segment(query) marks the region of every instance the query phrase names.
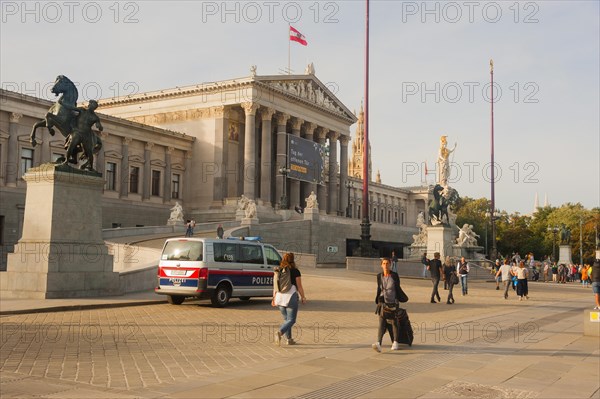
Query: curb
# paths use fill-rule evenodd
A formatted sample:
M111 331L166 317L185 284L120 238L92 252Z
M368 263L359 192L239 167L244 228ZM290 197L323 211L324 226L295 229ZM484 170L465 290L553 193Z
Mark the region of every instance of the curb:
M128 307L135 306L141 306L167 303L167 299L163 300L154 300L130 302L96 304L82 305L70 305L50 306L41 308L27 309L4 311L0 311L0 316L27 314L39 313L62 312L67 311L90 310L108 308Z

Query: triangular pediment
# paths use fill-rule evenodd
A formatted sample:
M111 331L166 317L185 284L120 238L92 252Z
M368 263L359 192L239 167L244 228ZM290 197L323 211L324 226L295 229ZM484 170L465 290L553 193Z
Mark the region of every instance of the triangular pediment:
M343 118L352 124L357 121L356 116L337 98L333 92L314 75L309 74L307 75L286 75L254 76L254 82L267 87L274 91L296 99L314 106Z

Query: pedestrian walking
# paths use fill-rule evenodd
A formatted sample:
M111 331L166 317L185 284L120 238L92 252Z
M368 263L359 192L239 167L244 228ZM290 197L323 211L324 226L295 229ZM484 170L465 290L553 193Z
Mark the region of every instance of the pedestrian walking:
M528 283L527 279L529 274L524 262L520 260L517 272L517 284L516 288L517 292L517 297L518 295L521 302L525 296L525 299L529 299L528 294Z
M444 266L444 280L447 285L448 289L448 293L447 300L446 304L454 304L455 301L453 295L453 289L454 285L458 283L458 277L456 267L452 262L452 261L448 259Z
M448 290L449 277L446 272L447 271L447 267L450 266L452 263L450 256L446 256L442 266L443 268L443 274L444 290ZM455 265L452 265L455 270Z
M461 296L467 295L468 293L468 274L470 270L470 268L468 262L466 262L464 255L460 260L457 265L457 271L459 275L461 284L462 292Z
M423 267L422 278L425 279L426 277L427 269L428 271L429 260L427 257L427 253L425 252L422 257L421 260L422 265L423 263Z
M499 290L500 278L502 277L499 277L497 272L500 268L501 267L500 262L500 260L496 260L496 262L494 268L495 276L496 290Z
M391 266L392 264L391 270L396 273L398 273L398 258L396 254L395 250L392 250L391 257Z
M548 282L549 268L550 270L549 262L547 261L545 261L544 264L543 272L544 280L545 283Z
M389 321L392 325L392 345L391 350L399 350L399 341L398 343L399 331L398 320L396 317L396 313L399 307L399 302L407 302L408 298L400 286L400 281L397 273L391 271L391 261L387 258L383 258L381 261L382 272L377 275L377 290L375 300L377 307L375 312L379 318L379 323L377 340L371 347L376 351L381 353L381 347L383 336L387 330L387 324Z
M501 266L496 274L496 279L500 278L503 284L504 290L504 299L508 299L509 288L512 284L512 279L513 275L512 272L512 268L509 263L509 259L505 259L504 264Z
M222 239L224 238L224 230L222 224L219 224L217 230L217 238Z
M591 283L593 293L595 297L595 301L596 305L594 310L600 310L600 259L596 259L592 266Z
M186 228L185 237L191 237L193 233L193 230L191 226L191 220L188 219L186 222Z
M431 296L430 302L435 303L440 302L441 299L438 290L439 283L443 272L442 264L440 260L440 253L435 251L434 255L434 259L430 260L428 268L431 278L433 286Z
M292 336L292 328L296 321L299 304L299 298L303 305L307 302L301 280L301 272L296 266L293 253L286 253L283 258L279 266L274 269L274 276L273 280L274 286L273 293L272 306L277 306L282 314L284 320L275 334L275 343L280 347L282 338L285 336L287 345L292 345L296 344Z

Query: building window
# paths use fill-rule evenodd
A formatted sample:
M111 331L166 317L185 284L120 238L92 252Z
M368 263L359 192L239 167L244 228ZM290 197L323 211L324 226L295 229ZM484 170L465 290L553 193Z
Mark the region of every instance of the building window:
M22 149L21 150L21 175L25 174L27 170L33 166L33 162L34 152L32 149L24 148Z
M390 223L392 222L391 217L391 211L388 211L388 218L387 222Z
M138 193L139 181L140 168L138 167L131 167L130 169L129 182L129 192L132 193Z
M357 206L357 218L359 218L360 219L362 214L361 210L361 206L359 206L361 205Z
M107 162L106 165L106 189L108 190L115 191L116 189L116 163L112 162Z
M161 173L162 172L153 170L152 172L151 193L152 196L160 196L160 179Z
M375 208L373 211L373 220L374 222L377 221L377 211Z
M172 177L172 193L171 197L174 199L178 199L179 198L180 184L180 175L178 174L173 174Z

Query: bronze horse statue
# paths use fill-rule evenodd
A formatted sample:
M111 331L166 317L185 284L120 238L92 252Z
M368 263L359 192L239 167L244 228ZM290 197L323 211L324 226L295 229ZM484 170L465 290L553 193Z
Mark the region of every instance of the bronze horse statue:
M84 129L78 128L78 122L81 115L85 109L77 107L78 91L74 83L67 77L63 75L59 75L56 79L51 91L56 96L60 96L57 102L53 104L46 114L45 118L34 125L31 132L30 139L31 144L35 147L37 145L36 136L36 130L41 127L46 127L51 135L54 136L55 132L54 128L57 128L65 138L65 144L64 146L67 151L67 156L62 163L66 164L70 163L75 164L79 163L77 157L80 152L84 152L79 159L85 159L88 161L82 165L81 169L93 170L93 157L94 153L98 153L102 147L101 139L89 129ZM73 134L75 130L77 140L73 140ZM94 137L86 137L90 135Z
M449 224L448 205L448 201L440 194L444 189L440 184L436 184L433 189L434 199L430 203L428 211L429 217L430 222L436 220L441 223L445 223L443 221L444 215L446 219L446 224Z

